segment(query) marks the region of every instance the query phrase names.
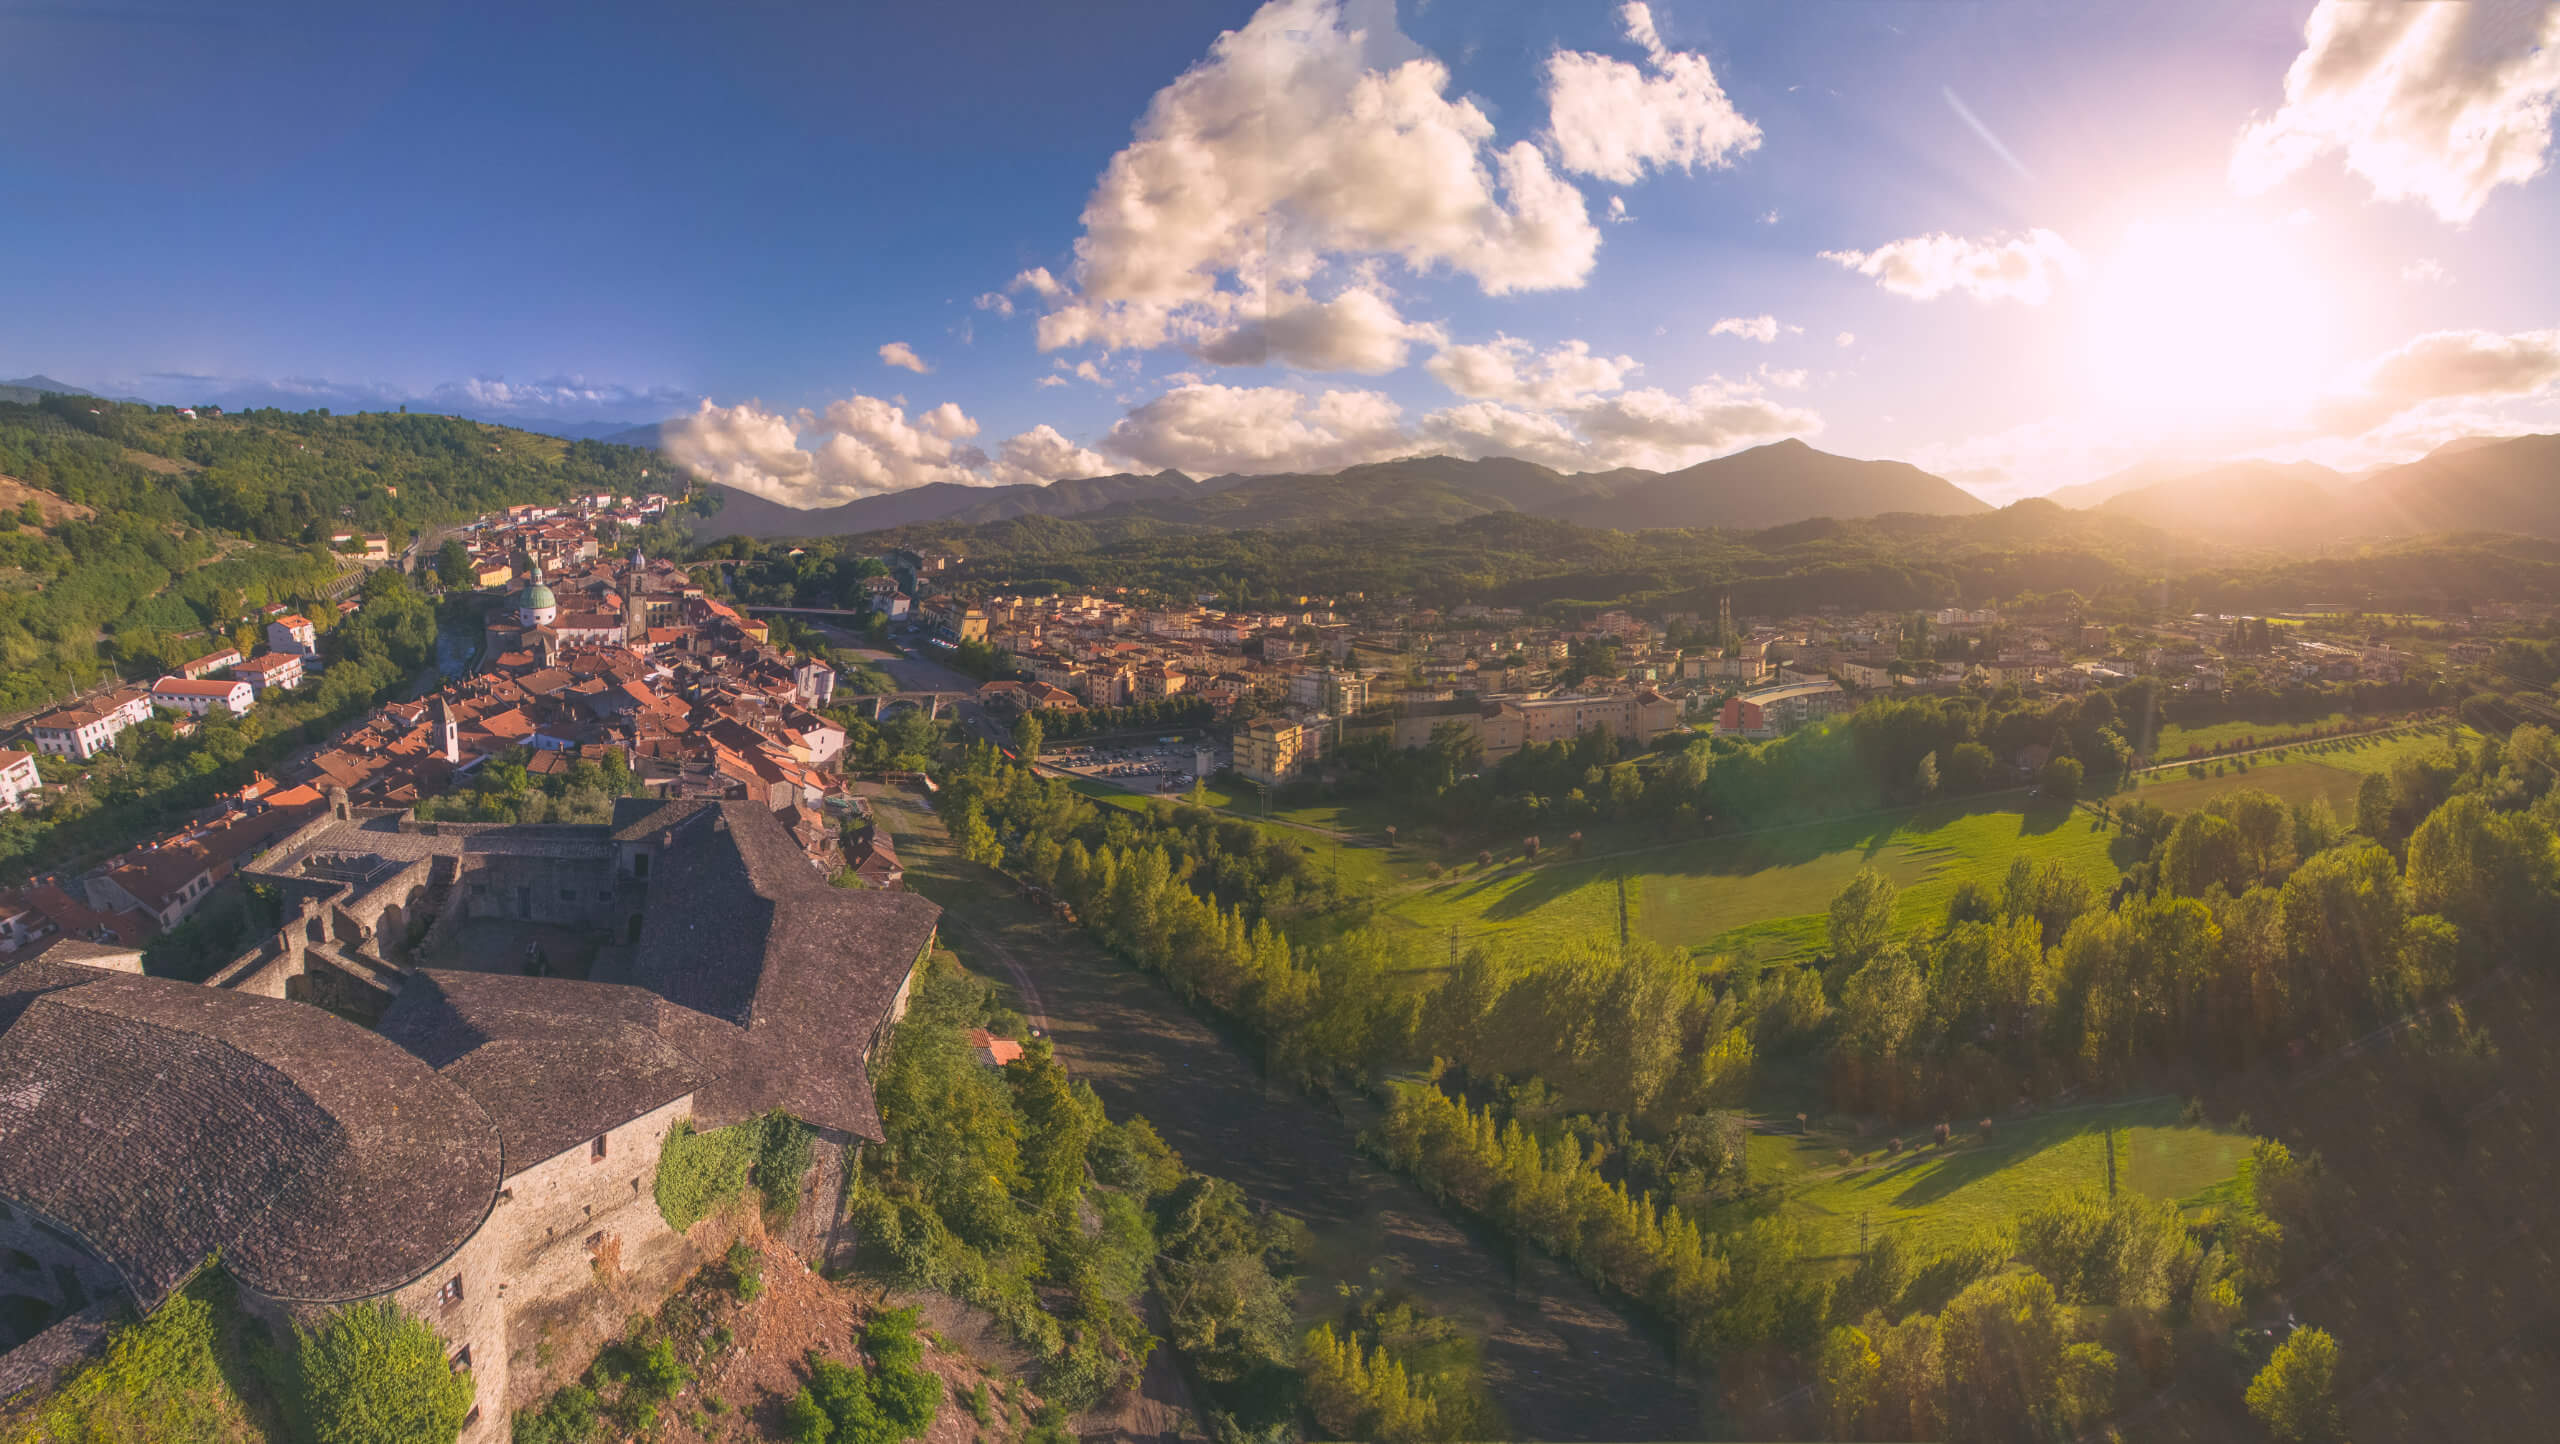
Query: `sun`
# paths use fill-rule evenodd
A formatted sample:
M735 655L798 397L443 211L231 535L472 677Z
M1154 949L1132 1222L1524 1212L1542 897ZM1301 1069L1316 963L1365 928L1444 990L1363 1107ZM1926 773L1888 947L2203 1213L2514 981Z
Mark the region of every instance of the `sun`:
M2212 218L2135 222L2095 275L2086 319L2091 379L2101 406L2130 422L2163 427L2275 422L2313 399L2335 370L2336 310L2343 299L2324 283L2304 226Z

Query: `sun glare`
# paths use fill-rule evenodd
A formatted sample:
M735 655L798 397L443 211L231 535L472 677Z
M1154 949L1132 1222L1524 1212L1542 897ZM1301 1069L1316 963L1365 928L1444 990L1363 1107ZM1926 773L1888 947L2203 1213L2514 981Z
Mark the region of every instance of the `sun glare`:
M2299 226L2216 220L2135 223L2097 276L2087 322L2092 380L2103 406L2129 419L2160 425L2272 419L2316 395L2335 363L2331 347L2338 296L2322 285Z

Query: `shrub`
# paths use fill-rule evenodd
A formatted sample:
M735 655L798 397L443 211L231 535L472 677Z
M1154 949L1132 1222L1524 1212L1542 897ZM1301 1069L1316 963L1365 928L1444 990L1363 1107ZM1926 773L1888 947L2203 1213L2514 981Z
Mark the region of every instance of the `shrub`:
M834 1435L834 1426L827 1412L819 1405L808 1387L802 1387L784 1406L782 1413L782 1427L785 1438L797 1444L829 1444Z
M667 1136L656 1173L653 1195L669 1228L682 1233L745 1188L758 1145L757 1129L751 1124L697 1133L689 1120L679 1120Z
M1942 1122L1934 1127L1934 1141L1936 1145L1942 1148L1949 1144L1952 1136L1950 1125Z
M732 1242L723 1258L722 1265L728 1277L730 1287L735 1296L743 1302L752 1302L762 1291L761 1258L757 1251L743 1241Z
M296 1330L304 1410L315 1444L452 1444L473 1401L470 1373L447 1366L442 1338L426 1323L409 1317L387 1302L343 1309L317 1332Z
M557 1391L537 1410L520 1410L515 1416L513 1436L517 1444L587 1444L597 1433L599 1402L593 1391L572 1383Z
M2322 1329L2307 1327L2296 1330L2279 1346L2245 1392L2247 1408L2277 1439L2291 1442L2323 1438L2336 1430L2336 1412L2333 1395L2338 1349L2333 1337Z
M1899 1136L1888 1139L1887 1149L1888 1153L1897 1155L1903 1150L1904 1142Z
M79 1371L39 1408L30 1434L39 1440L143 1439L215 1437L222 1429L224 1388L215 1346L219 1333L216 1300L228 1308L228 1280L210 1271L147 1318L115 1331L102 1358Z

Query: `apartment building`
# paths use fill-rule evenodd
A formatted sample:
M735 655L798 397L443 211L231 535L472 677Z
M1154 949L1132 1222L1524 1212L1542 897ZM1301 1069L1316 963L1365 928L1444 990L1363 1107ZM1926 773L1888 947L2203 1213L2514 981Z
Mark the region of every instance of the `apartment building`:
M1269 787L1277 787L1305 773L1329 751L1330 729L1326 725L1267 718L1254 722L1234 737L1234 770L1246 779Z
M234 666L231 671L235 677L248 683L254 695L261 696L271 690L294 690L304 678L304 658L299 654L287 652L271 652Z
M239 716L247 713L253 704L254 692L246 680L193 680L171 676L160 679L151 690L151 701L155 705L201 717L218 708Z
M1746 692L1728 700L1718 718L1717 734L1758 739L1778 736L1811 720L1851 709L1854 700L1835 682L1824 679L1786 684Z
M151 711L150 693L139 689L124 689L81 705L60 709L32 720L29 730L39 752L85 760L112 746L124 730L149 718Z
M0 810L17 811L40 791L42 782L34 754L19 750L0 749Z

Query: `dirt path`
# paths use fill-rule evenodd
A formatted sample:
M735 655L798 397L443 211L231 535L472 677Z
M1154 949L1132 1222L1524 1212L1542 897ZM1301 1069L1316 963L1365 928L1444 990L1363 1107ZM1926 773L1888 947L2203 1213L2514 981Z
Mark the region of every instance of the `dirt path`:
M1015 896L1008 882L953 858L924 814L901 809L889 819L909 868L909 884L946 906L945 940L975 967L1002 977L1019 967L1035 987L1060 1055L1114 1112L1144 1115L1191 1165L1238 1183L1254 1200L1305 1221L1313 1238L1300 1304L1309 1319L1339 1308L1337 1285L1405 1287L1485 1337L1486 1382L1518 1437L1621 1440L1701 1437L1711 1427L1695 1388L1678 1380L1664 1350L1613 1306L1548 1257L1461 1229L1414 1187L1358 1153L1350 1126L1292 1090L1271 1087L1235 1043L1205 1023L1159 982L1108 956Z

